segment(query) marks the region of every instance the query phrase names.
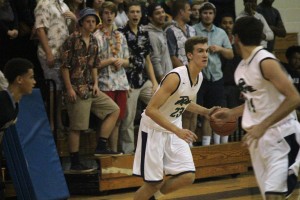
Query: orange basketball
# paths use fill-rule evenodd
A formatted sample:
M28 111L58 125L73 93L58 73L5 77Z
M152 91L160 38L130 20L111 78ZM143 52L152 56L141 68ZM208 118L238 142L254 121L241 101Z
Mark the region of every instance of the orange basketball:
M235 118L233 118L231 119L225 123L219 123L211 119L210 120L210 125L213 131L214 132L219 135L222 136L227 136L233 133L237 130L238 126L238 120Z

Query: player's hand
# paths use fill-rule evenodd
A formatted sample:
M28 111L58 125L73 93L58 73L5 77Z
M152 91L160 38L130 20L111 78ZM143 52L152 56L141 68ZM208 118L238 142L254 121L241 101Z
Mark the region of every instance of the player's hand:
M218 109L210 115L211 119L216 122L219 123L223 123L227 122L230 118L231 116L230 112L231 110L227 108L220 108Z
M180 129L178 133L176 135L180 138L187 142L187 143L191 143L196 141L197 140L197 136L191 131L187 129Z
M247 134L243 136L243 140L242 138L243 144L245 146L252 146L250 145L254 144L256 148L257 147L259 139L262 137L267 129L267 127L265 127L262 123L257 125L252 126L246 130Z
M215 111L221 108L220 106L214 106L211 108L206 110L208 110L208 111L206 115L204 115L205 118L209 120L210 119L212 114L215 112L217 112Z

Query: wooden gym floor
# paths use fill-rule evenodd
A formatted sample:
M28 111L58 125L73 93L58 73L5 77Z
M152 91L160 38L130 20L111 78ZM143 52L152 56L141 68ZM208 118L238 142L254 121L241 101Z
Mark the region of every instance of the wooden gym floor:
M228 175L214 178L201 179L195 182L193 185L189 186L165 196L161 199L188 200L262 200L258 190L254 175L252 170L249 170L249 172L241 174L234 178L234 177ZM121 190L117 190L105 192L98 195L92 196L71 196L70 200L129 200L133 199L134 192L138 189L136 187L131 189ZM292 200L300 200L299 189L299 183L298 188L289 199Z

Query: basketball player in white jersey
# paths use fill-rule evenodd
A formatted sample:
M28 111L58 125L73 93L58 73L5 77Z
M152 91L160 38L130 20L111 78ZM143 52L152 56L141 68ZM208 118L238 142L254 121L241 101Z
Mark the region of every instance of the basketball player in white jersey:
M299 167L299 162L300 126L293 114L294 110L300 105L300 97L296 89L288 78L287 74L283 71L279 62L274 55L263 49L260 45L263 27L262 23L253 17L244 17L237 20L234 26L233 32L235 37L235 43L237 50L243 58L235 72L235 81L242 93L245 99L245 104L231 109L221 109L211 116L214 120L225 121L233 116L238 117L242 115L242 127L247 133L243 139L244 143L248 146L255 174L263 199L268 200L281 200L288 197L296 186Z
M202 115L208 118L210 113L216 109L216 107L209 109L202 107L191 101L196 95L199 89L203 79L201 70L207 66L208 58L208 51L207 38L201 37L191 37L186 41L185 46L186 54L189 61L188 65L175 68L166 75L161 82L158 89L151 99L143 114L141 119L137 145L134 159L133 174L137 176L141 176L144 180L144 185L135 193L134 200L141 200L156 199L163 195L193 183L195 176L195 168L192 155L190 150L189 143L195 141L197 137L194 133L187 129L182 129L182 113L186 110ZM172 177L164 181L164 175L171 175Z

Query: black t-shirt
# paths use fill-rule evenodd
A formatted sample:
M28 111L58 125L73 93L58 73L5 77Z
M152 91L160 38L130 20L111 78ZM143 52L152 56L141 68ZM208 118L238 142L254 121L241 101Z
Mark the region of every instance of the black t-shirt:
M18 104L16 103L14 107L11 97L7 91L0 91L0 131L1 131L13 124L16 120L18 112Z

